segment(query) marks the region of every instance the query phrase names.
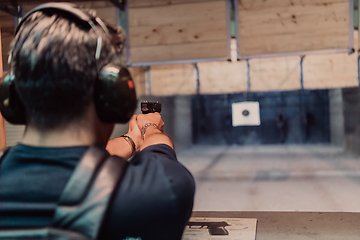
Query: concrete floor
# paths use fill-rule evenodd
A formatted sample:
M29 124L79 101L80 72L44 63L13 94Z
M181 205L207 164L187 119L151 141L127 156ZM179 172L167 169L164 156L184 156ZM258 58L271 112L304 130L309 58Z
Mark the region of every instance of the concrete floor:
M326 145L262 145L258 146L196 146L178 153L179 160L191 171L195 178L197 187L195 198L194 211L312 211L335 212L341 211L350 212L360 212L360 159L345 153L342 148Z

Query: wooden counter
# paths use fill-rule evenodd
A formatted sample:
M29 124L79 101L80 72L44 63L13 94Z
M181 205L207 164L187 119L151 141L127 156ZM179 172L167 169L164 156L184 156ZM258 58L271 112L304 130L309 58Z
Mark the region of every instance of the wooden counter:
M342 212L208 212L196 211L191 215L194 217L215 217L238 218L254 218L258 219L256 236L256 240L306 240L310 239L323 240L360 240L360 213Z

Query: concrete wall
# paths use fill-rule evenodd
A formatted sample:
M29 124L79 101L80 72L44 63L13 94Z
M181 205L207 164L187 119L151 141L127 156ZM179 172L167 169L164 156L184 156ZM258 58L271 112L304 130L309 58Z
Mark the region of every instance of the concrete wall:
M157 101L161 102L162 106L162 110L161 112L162 118L165 124L164 128L164 132L172 139L175 145L176 151L190 147L192 144L192 124L191 101L191 96L171 96L165 97L147 96L149 97L144 96L139 98L139 103L144 100L151 101ZM140 109L137 111L140 112Z
M228 145L237 144L265 144L288 143L330 143L328 90L305 90L303 91L273 92L244 93L213 95L204 95L194 96L192 105L193 113L193 138L194 144ZM261 126L244 126L232 127L232 111L231 107L232 103L244 101L258 101L260 105L260 112ZM286 118L285 123L281 129L277 124L277 119L280 113ZM280 136L284 134L284 139Z
M334 145L338 146L345 147L346 143L345 138L344 123L343 104L342 89L333 89L329 90L329 107L330 129L330 135L331 143Z
M343 107L344 125L344 129L346 141L346 149L356 155L360 155L360 88L349 88L345 89L342 89Z

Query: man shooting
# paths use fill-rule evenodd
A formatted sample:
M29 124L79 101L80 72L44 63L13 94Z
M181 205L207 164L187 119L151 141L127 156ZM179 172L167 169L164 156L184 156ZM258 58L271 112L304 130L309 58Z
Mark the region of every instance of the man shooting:
M50 226L59 197L77 165L90 146L95 145L127 160L133 155L121 183L115 190L101 227L99 239L181 239L182 233L192 211L194 192L194 182L190 173L177 160L172 141L163 132L164 124L159 113L139 114L131 117L135 109L136 99L131 79L126 78L127 69L117 68L124 44L124 39L121 29L113 27L105 23L88 11L71 5L57 3L36 9L25 17L18 28L11 46L9 98L2 96L2 112L8 121L26 124L25 134L20 143L10 148L0 161L0 207L6 211L1 212L0 229L42 228ZM108 141L116 123L129 121L129 132L124 136ZM14 107L14 91L19 101L19 106ZM112 79L114 74L125 74L122 78Z

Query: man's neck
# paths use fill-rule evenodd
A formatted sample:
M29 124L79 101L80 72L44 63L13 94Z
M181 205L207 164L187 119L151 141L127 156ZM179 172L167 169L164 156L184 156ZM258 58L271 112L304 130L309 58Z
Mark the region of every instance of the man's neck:
M31 124L27 126L24 136L21 142L26 145L36 146L41 147L61 147L78 146L91 145L96 144L105 147L109 138L114 127L114 124L107 124L103 123L98 119L96 115L94 106L90 104L90 106L84 115L81 119L75 122L69 123L64 126L49 130L41 130L31 125Z
M93 131L89 131L83 128L72 127L55 129L47 131L42 131L30 126L28 126L26 130L23 138L21 142L22 144L35 146L42 147L58 147L79 146L86 145L99 144L97 138L96 140L96 135Z

